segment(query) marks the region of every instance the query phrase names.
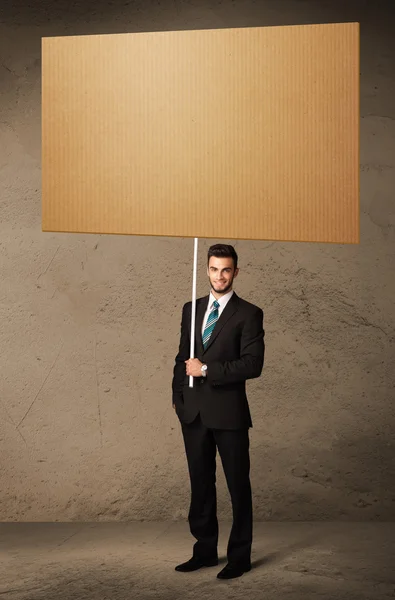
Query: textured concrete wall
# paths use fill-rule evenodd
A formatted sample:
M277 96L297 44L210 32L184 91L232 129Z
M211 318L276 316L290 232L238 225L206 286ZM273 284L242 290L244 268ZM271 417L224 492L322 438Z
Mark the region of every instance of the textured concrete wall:
M41 233L40 204L40 36L128 32L150 30L276 25L353 20L361 21L361 243L357 246L236 241L241 270L234 287L239 295L265 309L266 360L262 377L247 383L254 426L250 433L255 519L393 519L395 514L395 373L394 362L395 334L395 225L394 194L395 136L393 19L383 3L347 2L266 1L258 2L88 2L8 3L3 0L0 27L0 173L1 199L0 462L0 520L105 520L186 518L189 500L189 481L179 422L171 406L171 378L179 338L181 307L191 297L192 239ZM208 293L205 265L208 246L221 240L200 240L198 296ZM219 517L231 518L230 502L220 463L218 461Z

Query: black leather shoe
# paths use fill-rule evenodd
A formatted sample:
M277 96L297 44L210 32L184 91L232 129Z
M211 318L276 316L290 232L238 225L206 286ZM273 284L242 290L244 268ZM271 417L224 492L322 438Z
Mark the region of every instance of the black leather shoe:
M244 573L251 570L251 565L232 565L228 563L217 575L217 578L224 579L229 579L239 577Z
M186 562L176 566L174 570L184 572L189 572L194 571L203 567L209 567L218 565L218 559L205 560L196 557L192 557L191 559Z

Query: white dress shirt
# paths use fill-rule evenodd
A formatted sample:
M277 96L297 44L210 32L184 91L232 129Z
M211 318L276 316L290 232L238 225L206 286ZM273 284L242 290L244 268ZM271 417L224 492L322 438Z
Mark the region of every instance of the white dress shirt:
M233 294L234 290L232 290L227 293L218 299L215 298L211 291L210 294L207 308L203 319L202 330L201 332L203 337L203 335L208 318L210 313L213 308L213 304L216 299L219 304L218 313L218 318L220 317L223 310Z

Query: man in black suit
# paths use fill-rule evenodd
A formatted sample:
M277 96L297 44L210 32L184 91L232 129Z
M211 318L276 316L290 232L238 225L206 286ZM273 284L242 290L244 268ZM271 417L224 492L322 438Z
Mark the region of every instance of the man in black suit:
M228 564L216 576L223 579L238 577L251 568L252 522L252 500L250 480L249 429L252 424L246 392L245 380L260 377L264 361L264 334L262 309L240 298L232 289L233 281L238 273L236 252L231 245L217 244L209 248L207 273L211 288L210 295L197 299L195 323L195 358L189 359L192 301L183 305L179 350L175 360L172 385L173 403L182 428L191 485L191 501L188 519L192 535L196 538L191 559L177 566L176 571L192 571L205 566L218 565L218 529L216 495L216 451L218 447L232 503L233 523L227 549ZM193 387L189 387L189 375L194 376Z

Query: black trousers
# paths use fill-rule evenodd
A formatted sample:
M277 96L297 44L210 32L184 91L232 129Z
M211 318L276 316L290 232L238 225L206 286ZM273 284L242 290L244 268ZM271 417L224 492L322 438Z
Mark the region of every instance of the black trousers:
M251 555L253 511L250 478L249 437L247 428L232 430L210 429L204 426L199 415L190 425L181 422L191 484L191 501L188 519L191 533L196 539L193 550L193 555L200 558L216 558L218 554L218 530L216 484L216 454L217 446L221 460L231 499L233 512L233 523L227 547L228 562L235 564L250 565Z

